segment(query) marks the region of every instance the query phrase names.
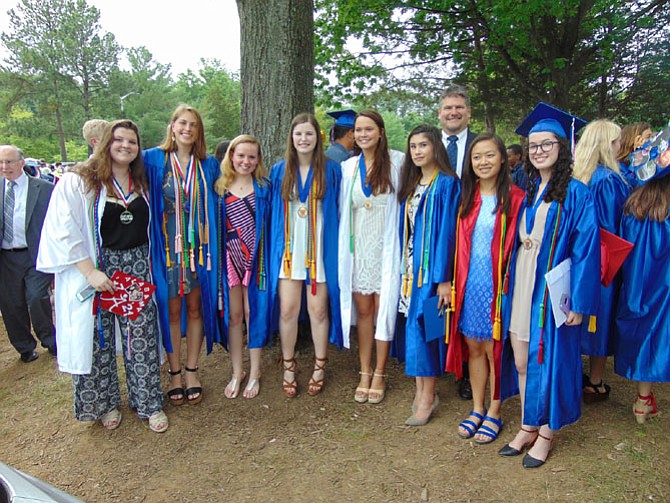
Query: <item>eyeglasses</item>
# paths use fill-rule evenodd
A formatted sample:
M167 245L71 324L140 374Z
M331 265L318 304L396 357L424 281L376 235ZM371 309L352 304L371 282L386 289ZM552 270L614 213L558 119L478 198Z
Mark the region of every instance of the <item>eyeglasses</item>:
M554 141L546 140L539 144L528 144L528 152L531 154L536 154L539 148L542 152L547 153L553 149L554 145L559 143L559 141Z

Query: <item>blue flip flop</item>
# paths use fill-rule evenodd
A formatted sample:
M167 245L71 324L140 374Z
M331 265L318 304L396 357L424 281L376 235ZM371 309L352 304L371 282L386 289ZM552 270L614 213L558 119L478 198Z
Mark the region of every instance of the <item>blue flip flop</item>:
M478 424L469 419L462 421L458 426L468 431L467 435L463 435L459 430L458 434L460 438L467 439L472 438L477 432L483 422L487 416L483 416L475 411L471 411L468 416L473 416L479 420Z
M483 435L488 438L486 440L482 440L474 439L475 443L482 445L491 443L496 440L503 427L503 423L502 419L497 419L489 416L485 416L481 424L475 434L479 434ZM484 424L484 422L488 422L492 423L497 426L497 432L490 427Z

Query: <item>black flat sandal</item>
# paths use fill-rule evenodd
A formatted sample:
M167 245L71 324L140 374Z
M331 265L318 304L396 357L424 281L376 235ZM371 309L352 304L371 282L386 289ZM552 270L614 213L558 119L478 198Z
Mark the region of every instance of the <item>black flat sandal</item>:
M602 380L598 383L595 384L591 382L589 377L584 376L583 385L583 401L588 404L600 402L607 400L611 391L611 387ZM602 392L600 388L605 389Z
M185 395L184 388L180 386L172 389L167 392L167 396L170 403L174 406L179 406L184 404L185 400ZM176 376L181 374L181 368L177 371L173 371L168 368L168 373L171 377Z
M200 403L202 399L202 395L203 395L201 386L188 387L185 392L188 403L192 405L196 405ZM185 371L193 373L198 372L199 367L191 368L185 366ZM194 395L197 395L192 398L190 398Z

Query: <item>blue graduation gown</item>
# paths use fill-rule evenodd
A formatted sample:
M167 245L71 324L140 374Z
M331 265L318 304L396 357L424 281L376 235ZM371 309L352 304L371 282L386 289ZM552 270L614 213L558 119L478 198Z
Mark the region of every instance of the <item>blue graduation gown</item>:
M622 267L622 285L617 308L614 360L616 373L631 380L646 382L670 382L670 219L660 222L646 220L641 222L632 216L624 216L621 223L621 236L635 245Z
M532 297L526 391L525 396L524 423L531 426L549 425L551 429L557 430L576 421L581 416L581 395L582 371L579 326L556 328L549 295L544 317L543 352L543 363L538 362L540 337L539 317L546 284L545 277L559 204L554 200L549 208L539 255ZM582 183L573 179L569 183L557 235L552 268L569 257L572 261L571 272L571 310L583 315L583 322L588 324L589 316L597 313L600 289L600 247L599 230L594 200L588 188ZM518 384L509 334L505 334L506 340L503 349L501 384L501 396L503 400L518 393ZM509 276L512 280L515 276L516 260L514 258ZM510 280L508 302L512 299L514 286ZM525 219L521 217L518 225L525 225Z
M403 339L403 330L398 331L394 345L397 350L405 353L395 355L405 362L405 372L407 376L424 377L440 376L444 373L447 347L442 337L426 343L423 321L423 305L425 300L435 295L438 283L453 281L453 263L457 217L460 204L460 183L458 178L439 173L430 192L426 190L419 203L415 217L415 223L413 237L413 282ZM422 287L417 286L421 261L424 212L430 209L430 198L434 206L430 223L429 262L428 270L424 271ZM403 247L404 218L400 217L399 238ZM399 213L404 216L407 201L403 201ZM398 320L404 320L404 316L399 316Z
M158 147L143 151L143 160L149 183L150 208L152 215L150 231L151 245L152 273L157 288L155 295L158 307L158 319L163 335L163 343L167 352L172 352L169 325L167 273L165 244L165 237L163 231L163 215L164 209L163 182L165 170L170 168L165 152ZM200 265L196 258L196 272L201 290L204 333L207 344L207 353L211 352L214 341L220 341L220 334L217 321L217 271L218 257L216 227L216 214L217 196L213 189L213 185L220 172L219 165L215 158L209 156L201 162L205 181L198 172L197 179L203 203L206 195L207 206L206 210L209 218L209 248L211 269L207 271L206 255L207 251L204 246L205 264ZM200 244L200 238L196 231L196 241ZM181 311L185 314L185 306Z
M343 340L340 309L340 296L338 282L338 235L337 230L339 223L338 206L341 178L341 170L339 164L331 160L327 160L325 165L326 183L325 193L322 204L324 222L323 229L323 257L330 309L330 316L329 342L341 349L343 345ZM271 172L272 208L270 230L270 264L268 269L269 281L274 297L271 301L273 326L274 331L278 328L279 308L279 300L276 294L285 246L284 233L284 213L283 208L284 202L281 195L281 185L286 167L284 159L273 166Z
M630 191L628 183L620 176L605 166L599 165L594 172L588 186L594 198L599 226L609 232L618 235L618 230L623 208ZM597 316L596 333L588 332L588 323L583 323L580 328L581 336L581 348L582 354L593 356L607 356L613 354L613 339L616 297L620 287L620 275L617 275L612 283L607 287L600 285L600 303Z
M250 283L248 287L249 315L248 340L249 349L264 347L270 341L272 332L269 321L270 313L270 299L274 298L268 282L267 273L269 262L269 233L271 188L268 179L265 184L259 184L255 178L253 182L255 197L255 244ZM227 348L230 304L228 281L225 262L226 252L226 234L225 230L226 214L225 197L218 197L219 204L217 225L219 240L219 256L221 260L219 268L221 278L220 295L223 300L223 311L219 312L221 323L222 344ZM259 274L262 269L264 275L260 278L264 284L261 290L259 283ZM261 236L263 236L263 246L261 250Z

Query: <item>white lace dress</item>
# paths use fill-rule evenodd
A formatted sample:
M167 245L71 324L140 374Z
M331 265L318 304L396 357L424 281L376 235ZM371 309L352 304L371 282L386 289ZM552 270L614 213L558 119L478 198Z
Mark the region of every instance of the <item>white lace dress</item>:
M352 292L368 295L374 293L379 294L381 290L382 272L383 239L385 226L387 198L394 195L385 194L373 195L366 197L362 190L360 182L353 184L352 195L354 252L353 261Z

